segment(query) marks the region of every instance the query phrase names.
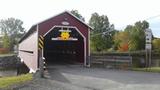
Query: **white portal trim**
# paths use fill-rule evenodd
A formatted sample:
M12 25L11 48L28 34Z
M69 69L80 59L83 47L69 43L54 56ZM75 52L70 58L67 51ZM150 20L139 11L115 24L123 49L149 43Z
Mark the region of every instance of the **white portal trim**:
M78 41L78 38L70 38L67 40L61 40L57 38L51 38L51 40L56 41Z
M63 12L58 14L44 20L40 22L33 24L29 30L22 38L23 40L20 40L19 44L20 43L26 38L29 36L25 37L31 29L33 27L44 22L53 18L62 14L66 12L67 13L72 16L77 20L84 24L85 25L91 29L89 30L93 30L93 28L80 19L78 18L69 11L65 11ZM24 36L25 38L23 38Z
M50 29L48 29L50 30L46 32L43 36L44 37L56 27L60 27L69 28L75 28L76 31L83 37L84 41L83 40L84 44L84 66L88 65L86 63L86 55L87 57L86 52L86 37L81 33L77 27L73 26L65 26L59 25L55 25Z
M36 71L31 68L30 69L29 73L35 73Z
M88 56L90 56L91 49L90 48L90 29L88 27L88 41L89 39L88 43L89 41L88 46Z
M22 64L24 61L21 57L20 60Z
M39 39L38 41L39 37L39 24L37 24L37 29L36 27L37 31L37 69L41 69L40 68L39 64L40 66L39 54L39 48L38 50L39 46L38 47Z
M61 32L71 32L71 30L58 30Z

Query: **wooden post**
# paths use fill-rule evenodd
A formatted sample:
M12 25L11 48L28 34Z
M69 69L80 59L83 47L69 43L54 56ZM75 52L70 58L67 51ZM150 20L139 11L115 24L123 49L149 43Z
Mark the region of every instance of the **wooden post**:
M151 41L152 43L152 30L151 29L147 29L145 30L146 40L145 48L146 50L146 67L151 67L151 55L152 45Z
M146 48L145 52L146 50L146 55L145 66L147 69L148 65L148 50Z
M91 60L90 56L87 56L87 60L86 58L87 62L86 66L89 67L90 67L91 62L89 61Z
M43 77L44 77L44 67L43 69L44 66L44 62L43 64L44 60L41 56L40 58L40 76Z
M43 77L44 77L44 61L45 57L44 59L43 55L44 41L44 37L41 35L39 35L38 40L38 46L39 52L38 50L39 55L38 53L39 61L40 76Z
M151 48L148 53L149 53L149 67L151 67L151 62L152 64L151 60L152 62L151 57Z

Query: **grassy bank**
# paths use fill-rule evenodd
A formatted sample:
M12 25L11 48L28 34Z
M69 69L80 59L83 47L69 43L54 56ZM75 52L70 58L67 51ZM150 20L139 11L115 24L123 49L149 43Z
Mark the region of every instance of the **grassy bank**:
M0 57L3 57L16 55L17 54L9 53L7 54L0 54Z
M24 83L24 82L32 80L33 76L32 78L32 74L27 74L23 75L10 77L6 77L0 78L0 87L1 89L10 87L10 86L22 83Z
M160 73L160 67L153 67L149 68L132 68L132 70L137 71L152 72L156 72Z

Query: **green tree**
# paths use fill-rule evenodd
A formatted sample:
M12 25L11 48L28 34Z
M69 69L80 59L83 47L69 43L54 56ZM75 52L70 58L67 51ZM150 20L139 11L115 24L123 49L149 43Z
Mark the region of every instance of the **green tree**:
M114 25L110 25L109 21L107 16L103 15L101 16L100 17L98 13L93 13L89 21L89 25L94 29L91 31L91 42L92 40L91 47L92 45L95 51L100 51L105 50L111 48L114 42L113 43L113 38L112 38L114 34L114 32L107 33L103 33L111 30L111 27L114 27Z
M79 10L72 10L71 13L81 20L84 21L85 21L85 18L77 11Z
M3 37L2 36L2 40L3 44L2 42L3 48L5 48L9 49L10 45L10 43L9 36L5 33Z
M25 31L23 27L22 28L23 22L21 20L13 18L9 18L5 20L1 20L0 23L0 28L3 34L5 34L9 37L10 43L10 50L13 50L14 45L17 45L18 43L19 38L25 33Z
M143 22L139 21L137 22L132 26L133 25L128 25L125 29L124 31L128 32L130 37L129 38L129 50L131 51L140 50L144 50L145 48L145 28L146 30L149 26L149 23L146 21L141 21Z
M160 52L160 39L156 38L158 39L154 39L152 42L153 46L153 49Z

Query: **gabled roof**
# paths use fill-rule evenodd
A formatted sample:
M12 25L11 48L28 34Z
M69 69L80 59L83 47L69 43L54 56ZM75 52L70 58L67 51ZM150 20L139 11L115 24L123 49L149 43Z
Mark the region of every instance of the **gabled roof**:
M65 11L61 13L56 15L44 20L33 25L32 26L26 34L20 39L19 43L20 43L25 39L32 33L36 30L31 28L33 28L37 26L37 25L46 21L50 19L60 15L64 13L67 13L75 18L83 24L90 28L92 31L92 27L87 24L83 21L74 15L70 12L69 11Z
M37 25L33 25L26 34L25 33L19 41L20 44L23 40L24 40L31 34L36 30L32 28L36 28Z
M91 29L93 28L87 24L83 21L74 15L69 11L65 11L63 12L58 14L44 20L33 25L36 25L44 22L50 19L60 15L64 13L68 13L69 14L75 18L82 23Z

